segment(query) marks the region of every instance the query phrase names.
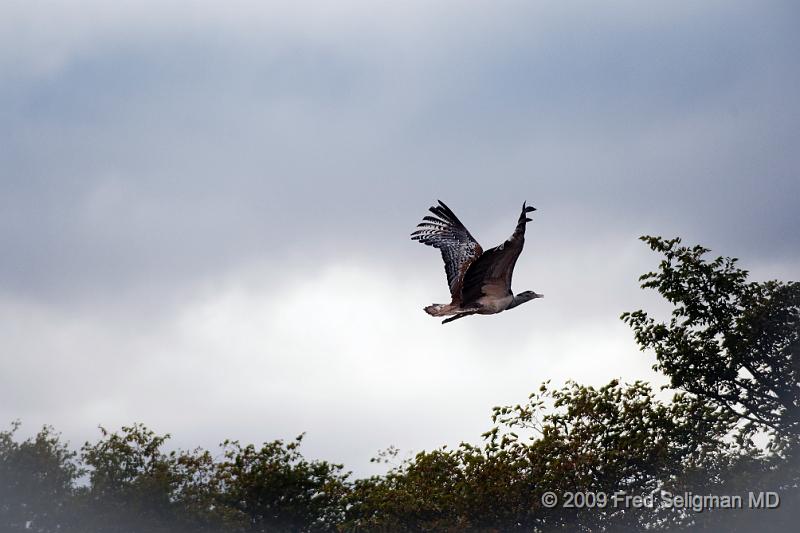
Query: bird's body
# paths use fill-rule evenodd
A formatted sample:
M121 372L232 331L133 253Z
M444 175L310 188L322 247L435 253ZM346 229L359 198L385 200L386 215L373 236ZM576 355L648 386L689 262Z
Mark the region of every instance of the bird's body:
M536 210L524 204L516 227L510 238L497 247L484 251L452 211L440 200L439 205L429 208L433 216L425 216L415 232L411 234L412 239L440 250L444 261L451 298L450 304L432 304L424 309L431 316L451 316L444 323L474 314L495 314L542 296L532 291L527 291L514 295L511 289L511 281L515 264L523 248L526 223L532 220L526 214Z

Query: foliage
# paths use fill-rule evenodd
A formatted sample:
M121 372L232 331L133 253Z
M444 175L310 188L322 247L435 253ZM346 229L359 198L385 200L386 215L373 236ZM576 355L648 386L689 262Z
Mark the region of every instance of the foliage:
M619 509L547 509L541 505L541 496L548 490L562 495L569 491L639 494L644 496L678 479L687 470L713 464L734 448L721 440L735 422L724 413L705 406L686 395L677 395L669 405L656 400L650 387L640 381L625 387L615 380L600 389L571 383L560 389L550 389L546 383L522 405L494 407L492 419L496 426L485 433L482 447L463 443L455 450L442 449L418 454L384 476L356 481L350 500L348 528L400 531L521 531L542 530L593 531L605 528L637 530L652 523L650 509L627 513Z
M633 327L636 340L643 349L654 349L657 360L656 369L670 377L672 387L686 391L726 410L743 422L742 438L748 438L758 431L766 431L772 437L771 446L778 451L796 444L800 426L800 283L772 281L764 282L747 282L747 271L737 268L737 259L719 257L709 262L703 257L709 250L700 246L680 246L681 240L644 236L643 240L654 250L664 255L659 271L641 275L642 287L656 289L674 306L669 323L658 322L642 310L623 314L622 318Z
M288 443L278 440L265 444L259 448L252 445L243 446L237 441L224 442L224 459L217 464L211 482L216 488L215 504L239 512L244 531L332 531L343 515L342 497L346 489L346 481L349 473L342 473L343 466L321 461L307 462L298 451L303 435Z
M0 432L0 525L3 531L52 531L67 518L68 506L74 494L74 484L83 471L75 462L76 454L60 441L59 435L46 425L35 437L17 443L14 436L20 426L19 422L14 422L9 430Z
M119 433L100 428L102 438L94 444L87 443L83 446L81 456L90 473L89 485L78 491L78 505L82 512L76 521L84 531L113 532L132 529L144 529L151 532L185 531L184 510L175 500L174 493L182 481L175 468L176 458L175 452L167 454L161 450L170 435L159 436L140 423L121 428Z

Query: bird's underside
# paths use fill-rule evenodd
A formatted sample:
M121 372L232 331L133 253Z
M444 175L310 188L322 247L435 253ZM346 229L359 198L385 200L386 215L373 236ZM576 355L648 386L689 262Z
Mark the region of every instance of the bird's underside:
M432 316L449 316L442 322L445 323L474 314L495 314L514 307L531 299L543 296L528 290L515 296L511 290L511 282L514 266L523 248L526 223L532 220L526 214L536 210L524 204L516 227L511 237L499 246L484 251L478 243L448 206L439 200L439 205L431 207L430 211L434 216L426 215L410 238L440 250L444 262L451 299L450 304L435 304L425 307L425 311Z

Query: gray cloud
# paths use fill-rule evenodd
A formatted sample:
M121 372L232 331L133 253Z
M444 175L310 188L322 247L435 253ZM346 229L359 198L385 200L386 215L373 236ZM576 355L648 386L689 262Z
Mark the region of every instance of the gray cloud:
M255 441L304 430L324 432L316 451L333 450L354 461L366 459L367 447L430 445L475 434L493 403L515 401L540 379L573 377L601 382L615 375L653 377L617 317L621 311L657 302L637 289L635 278L656 263L635 237L643 233L679 235L736 256L761 275L798 277L800 159L793 145L800 134L795 4L742 2L674 3L669 6L523 3L481 5L405 3L380 13L357 1L301 10L292 4L243 3L223 8L212 2L161 10L146 2L110 9L102 2L86 2L82 11L57 2L46 12L15 3L0 25L0 248L0 301L4 315L0 416L53 423L84 438L87 424L157 420L167 430L212 441L248 432L255 417L269 426L249 433ZM446 296L437 254L408 240L408 234L436 197L447 201L486 247L505 239L523 199L539 207L514 285L548 295L532 309L449 329L436 328L418 308ZM332 437L342 412L362 413L380 427L362 449L347 451L348 439ZM326 298L358 302L342 332L327 327ZM56 402L60 374L85 385L68 403ZM181 418L163 402L190 410L196 400L210 416ZM281 330L279 302L301 304ZM196 317L206 307L221 309L212 325ZM305 330L320 339L306 346L293 338ZM351 341L376 327L385 338ZM371 406L381 405L402 431L385 421ZM352 270L374 283L366 290L353 280ZM142 386L151 392L152 403L136 404ZM318 369L307 389L301 371ZM384 303L367 294L378 289L388 294ZM248 367L258 369L262 381L250 382ZM438 379L427 379L421 369L430 364ZM41 367L59 370L43 380ZM463 353L449 354L453 341Z

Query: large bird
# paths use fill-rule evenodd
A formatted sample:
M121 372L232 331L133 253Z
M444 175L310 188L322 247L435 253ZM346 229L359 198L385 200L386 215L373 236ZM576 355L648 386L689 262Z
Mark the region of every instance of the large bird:
M451 316L441 323L445 323L474 314L495 314L543 296L533 291L525 291L514 295L511 289L512 274L516 262L523 248L526 224L532 220L526 216L537 209L523 203L521 216L511 237L499 246L483 251L479 244L447 205L440 201L439 205L431 207L430 211L434 216L427 215L411 235L412 239L441 250L452 300L450 304L433 304L423 309L432 316Z

